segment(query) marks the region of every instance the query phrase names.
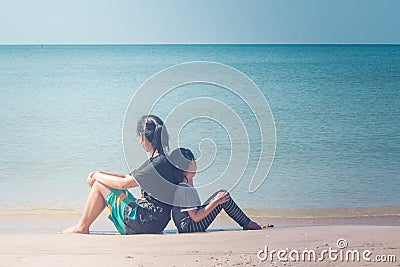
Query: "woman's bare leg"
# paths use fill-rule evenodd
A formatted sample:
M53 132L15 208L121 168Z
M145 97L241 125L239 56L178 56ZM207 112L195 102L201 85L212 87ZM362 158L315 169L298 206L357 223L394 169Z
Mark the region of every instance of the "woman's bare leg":
M83 214L80 221L77 225L76 225L60 232L64 234L71 233L76 233L89 234L89 228L91 225L105 208L105 200L107 195L109 191L108 187L96 181L93 185L89 194L84 210Z

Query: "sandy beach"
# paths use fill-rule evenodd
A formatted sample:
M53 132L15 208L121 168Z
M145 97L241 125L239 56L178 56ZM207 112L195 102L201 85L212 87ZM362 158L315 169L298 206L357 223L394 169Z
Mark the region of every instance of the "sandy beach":
M258 221L274 223L276 227L258 231L241 231L224 216L220 216L211 227L212 232L191 234L176 234L172 224L168 225L166 233L162 235L143 235L119 236L104 214L93 225L90 235L66 235L56 234L57 230L69 226L78 220L79 214L50 214L44 215L26 214L0 215L1 242L0 249L0 266L87 266L91 265L102 266L339 266L400 266L400 218L397 214L373 216L351 216L339 218L316 217L286 218L256 216ZM278 250L285 251L278 257ZM378 263L377 260L388 261Z
M100 266L286 266L308 266L312 265L327 266L346 266L350 264L357 266L377 266L378 262L373 262L376 255L382 255L394 257L398 260L400 256L400 227L396 226L312 226L308 227L277 228L260 231L228 231L192 234L119 236L115 235L73 235L39 234L26 235L16 234L1 234L0 266L87 266L91 265ZM340 260L339 254L330 258L327 254L324 260L318 262L303 260L296 262L287 262L277 259L277 255L260 262L258 255L262 259L266 256L258 251L265 250L265 245L270 250L283 250L288 251L294 248L300 252L306 249L316 251L318 258L324 249L338 250L337 241L340 237L345 239L349 246L342 251L353 250L359 251L361 259L354 261ZM364 250L370 250L368 261L362 257ZM399 263L378 263L383 266L399 266Z

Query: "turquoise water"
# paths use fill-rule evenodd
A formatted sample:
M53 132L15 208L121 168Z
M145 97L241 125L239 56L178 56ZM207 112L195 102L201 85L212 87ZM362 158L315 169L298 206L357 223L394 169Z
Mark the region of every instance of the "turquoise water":
M94 169L126 173L121 137L125 110L136 89L153 74L172 65L189 61L214 61L232 66L249 76L260 88L268 101L275 119L277 134L277 147L275 159L269 175L260 189L252 194L248 194L249 170L232 192L232 196L241 206L249 208L312 208L399 205L400 167L400 46L394 45L120 45L43 46L0 46L0 137L0 205L82 206L89 190L85 183L86 175ZM245 113L246 109L224 90L216 92L212 88L199 90L196 86L188 86L163 99L155 110L162 117L177 104L192 96L212 96L232 104L233 108ZM198 140L211 135L218 141L226 138L226 134L207 120L193 121L182 135L182 144L192 146L196 152ZM208 172L197 177L197 182L201 184L221 172L226 159L222 156ZM229 149L222 140L218 152L224 155ZM252 152L257 153L258 145L250 134ZM254 159L250 164L250 170L255 164ZM252 123L249 115L248 120L251 128Z

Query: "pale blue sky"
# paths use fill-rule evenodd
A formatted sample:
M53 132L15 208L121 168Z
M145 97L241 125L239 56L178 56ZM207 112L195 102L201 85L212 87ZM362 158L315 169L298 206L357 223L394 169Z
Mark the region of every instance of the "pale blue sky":
M0 0L0 43L4 44L25 43L141 43L400 43L400 0L227 0L113 0Z

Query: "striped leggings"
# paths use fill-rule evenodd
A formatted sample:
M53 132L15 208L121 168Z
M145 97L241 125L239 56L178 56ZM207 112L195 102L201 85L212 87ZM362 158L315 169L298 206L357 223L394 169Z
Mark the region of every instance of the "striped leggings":
M190 232L204 232L214 220L219 213L220 213L223 208L227 214L237 223L242 227L247 226L251 221L237 205L231 197L228 201L219 205L208 215L205 218L198 222L195 222L190 219L190 221L187 226L187 230L190 234ZM220 190L212 195L205 203L209 203L215 195L219 192L225 190Z

